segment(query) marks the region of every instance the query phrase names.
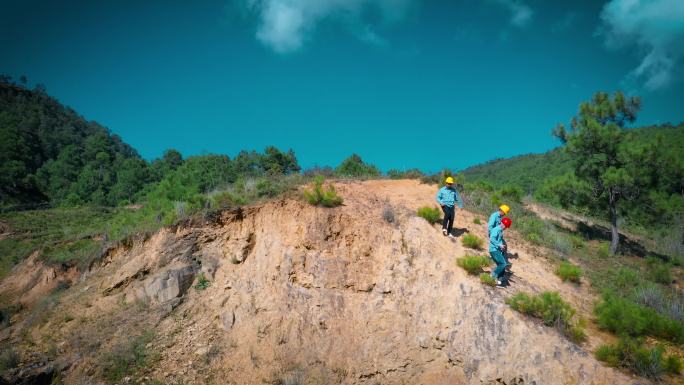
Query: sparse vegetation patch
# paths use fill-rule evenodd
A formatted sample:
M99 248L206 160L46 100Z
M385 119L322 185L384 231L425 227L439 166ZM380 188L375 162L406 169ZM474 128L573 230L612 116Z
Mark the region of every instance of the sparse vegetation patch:
M563 300L557 292L544 292L538 295L530 295L526 293L520 292L505 301L510 305L513 309L527 315L541 319L545 325L554 327L574 342L578 343L586 340L586 334L584 330L584 320L577 319L575 309L569 304Z
M496 286L496 279L489 274L487 273L481 273L479 277L481 282L489 286Z
M603 345L599 347L595 353L596 358L611 366L626 368L639 375L656 380L660 380L664 373L679 374L682 369L682 363L680 359L673 355L665 355L663 347L658 346L653 348L646 347L642 339L638 339L623 337L615 345Z
M563 281L570 281L576 283L580 283L580 279L582 275L582 269L578 266L572 264L566 261L562 261L558 267L555 272Z
M481 250L484 243L484 241L478 237L472 234L465 234L462 239L462 244L466 247L477 250Z
M146 347L154 338L153 332L146 332L141 335L130 338L122 343L116 345L109 351L103 354L102 359L102 374L104 379L109 383L119 383L124 377L132 375L150 365L159 358L157 354Z
M441 215L440 210L437 208L428 206L424 206L417 210L417 215L423 218L431 224L436 223L440 221Z
M331 184L326 188L323 187L324 177L319 175L314 178L312 190L304 190L304 198L311 204L315 206L332 207L338 206L342 204L343 200L337 193L333 185Z
M484 267L489 266L491 262L490 258L485 256L475 255L468 255L457 259L457 265L464 269L471 275L476 275L480 273Z

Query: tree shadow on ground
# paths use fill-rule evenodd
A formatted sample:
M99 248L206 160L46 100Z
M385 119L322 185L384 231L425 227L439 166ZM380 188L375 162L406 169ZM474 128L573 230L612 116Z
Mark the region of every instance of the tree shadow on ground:
M654 256L664 261L668 261L672 259L670 256L647 249L644 245L637 240L629 237L623 233L620 233L619 253L634 255L639 257ZM608 227L594 223L581 221L577 223L577 230L586 238L590 240L594 240L611 241L611 231Z

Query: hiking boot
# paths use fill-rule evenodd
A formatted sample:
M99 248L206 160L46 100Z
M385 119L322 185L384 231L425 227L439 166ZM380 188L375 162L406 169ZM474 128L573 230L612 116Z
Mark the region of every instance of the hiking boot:
M456 237L452 234L448 234L448 237L450 238L454 238Z
M447 230L446 229L442 229L442 232L444 236L447 236Z

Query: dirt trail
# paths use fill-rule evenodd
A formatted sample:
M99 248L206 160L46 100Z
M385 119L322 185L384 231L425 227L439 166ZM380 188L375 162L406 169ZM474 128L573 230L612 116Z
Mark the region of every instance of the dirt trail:
M62 378L65 384L98 383L103 352L112 351L121 341L146 329L155 331L155 339L145 346L159 355L157 360L133 379L156 378L165 383L278 384L288 383L321 384L628 384L640 382L597 362L588 351L598 342L594 336L585 348L572 344L557 332L511 310L503 301L517 290L533 291L556 290L586 313L593 299L586 287L563 283L554 275L542 249L529 246L513 233L508 235L509 250L519 258L513 260L515 276L510 289L488 288L456 266L455 259L473 251L441 235L438 228L413 215L419 206L434 204L435 187L409 180L388 181L340 182L335 185L345 205L330 209L312 207L298 200L284 199L245 209L227 211L207 221L162 231L132 247L113 250L102 263L68 290L52 314L62 314L32 328L31 337L38 342L29 355L44 357L51 341L59 353L49 361L67 367ZM473 225L474 214L459 209L454 226L460 234L469 232L485 239L485 225ZM6 340L20 342L22 320L18 319ZM393 209L396 223L387 223L382 216L386 204ZM191 288L201 274L210 284L204 289Z

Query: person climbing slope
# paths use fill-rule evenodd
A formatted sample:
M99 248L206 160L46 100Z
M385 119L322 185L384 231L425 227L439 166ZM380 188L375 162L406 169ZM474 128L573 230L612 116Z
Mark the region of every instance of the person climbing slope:
M502 219L509 214L510 208L508 205L502 204L499 209L490 215L488 222L488 237L493 228L500 225Z
M497 211L491 214L489 218L488 225L487 233L489 238L491 232L493 228L499 226L503 218L506 217L510 210L509 206L505 204L502 204ZM512 265L510 262L506 251L504 251L503 254L506 264L506 270L510 270ZM506 245L504 240L505 247Z
M444 213L444 217L442 229L443 235L453 237L452 230L455 217L455 203L461 208L464 206L459 194L454 187L454 178L450 176L445 179L446 185L439 189L436 198Z
M507 247L503 237L504 233L504 230L510 227L512 223L511 219L505 216L501 221L500 225L494 227L491 231L489 241L489 249L490 255L496 264L496 268L492 272L492 276L496 281L498 287L503 287L502 279L507 265L508 264L504 255Z

